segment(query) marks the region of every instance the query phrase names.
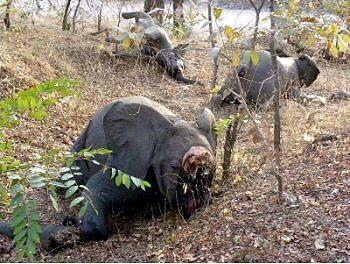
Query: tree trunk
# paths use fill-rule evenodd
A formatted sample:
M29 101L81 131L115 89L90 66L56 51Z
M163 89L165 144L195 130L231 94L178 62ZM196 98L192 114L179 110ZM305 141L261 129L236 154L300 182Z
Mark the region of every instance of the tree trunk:
M63 14L62 30L69 30L70 28L70 26L68 22L69 10L71 4L71 0L67 0L65 7L64 16Z
M235 119L236 120L232 121L227 129L226 133L226 137L224 145L224 151L223 170L223 179L227 179L229 175L230 171L231 163L232 150L236 140L238 132L238 128L239 120Z
M239 122L238 120L235 120L233 124L231 123L226 132L226 137L224 145L223 178L228 178L230 170L231 160L231 154L237 137L238 129L237 129ZM249 0L249 1L254 9L256 14L254 35L251 46L251 50L254 51L255 49L258 31L258 27L260 18L260 13L264 4L266 0L262 0L259 7L256 6L252 0ZM250 60L249 66L249 70L248 68L247 75L250 71L252 66L252 62ZM211 20L211 13L208 17L209 23ZM214 78L213 77L212 86L216 83L216 78L214 83ZM209 6L211 10L211 8L209 4L208 6L208 16L209 14ZM217 71L217 67L216 70L214 67L214 75L215 73L216 75L215 70ZM240 82L238 76L237 77L237 81ZM208 29L211 30L211 28ZM240 95L243 96L243 94Z
M216 87L217 77L218 68L219 66L218 61L218 57L219 56L215 57L213 61L214 61L213 75L212 80L211 87L212 89ZM212 1L209 1L208 4L208 13L209 29L209 33L211 37L213 33L213 27L212 22L213 24L212 13L212 7L211 5ZM213 49L215 46L215 41L212 37L211 41L211 45Z
M101 4L99 11L97 22L97 30L99 31L101 30L102 16L103 4Z
M184 10L183 6L184 0L173 0L173 9L174 17L173 19L174 29L178 28L182 29L184 25Z
M164 9L165 8L165 4L164 0L145 0L144 5L144 12L148 13L149 12L156 8ZM163 23L163 12L155 12L150 15L154 18L161 24Z
M274 8L275 2L274 0L270 0L271 25L271 37L269 45L271 54L272 66L273 76L275 76L274 81L274 153L275 159L279 168L280 163L281 149L281 135L280 108L280 89L278 71L277 67L276 44L275 36L276 30L274 15ZM280 202L282 201L282 197L283 187L282 178L277 169L275 175L277 179L278 183L278 190Z
M76 17L80 6L81 0L78 0L78 2L75 10L73 15L72 24L72 28L73 32L76 32Z
M6 8L4 22L6 30L9 30L11 26L10 16L10 12L11 6L13 1L12 0L8 0L6 4Z

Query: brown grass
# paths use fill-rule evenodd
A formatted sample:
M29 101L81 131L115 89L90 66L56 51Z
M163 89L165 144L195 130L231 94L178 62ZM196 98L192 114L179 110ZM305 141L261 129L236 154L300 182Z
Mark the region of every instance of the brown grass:
M105 242L94 242L81 244L53 255L41 256L42 261L86 262L157 261L175 262L206 261L295 261L350 261L349 212L350 141L347 137L317 148L311 152L304 151L308 143L304 139L304 135L314 136L320 133L338 133L350 130L350 109L348 100L337 103L328 103L325 107L314 104L302 106L294 102L285 102L282 107L283 141L283 167L281 171L285 184L287 202L283 208L276 205L276 180L269 175L265 163L267 154L260 143L253 143L252 136L247 133L252 127L250 121L243 126L234 151L232 178L226 181L216 180L214 202L197 213L191 220L186 222L173 214L160 218L127 222L126 227L120 229L117 218L114 229L120 230ZM31 31L4 34L2 52L3 63L0 70L2 96L7 95L49 79L64 75L81 81L77 91L81 96L66 98L50 109L50 117L41 122L24 119L16 129L5 132L15 140L18 157L25 160L30 159L37 153L44 153L53 148L69 149L92 115L102 106L123 96L142 95L161 103L187 120L194 120L202 107L207 105L210 97L209 86L213 66L207 55L207 43L195 43L202 49L189 50L185 57L187 66L186 76L200 80L206 87L177 84L157 67L129 59L115 59L110 56L111 47L103 42L103 37L94 37L46 29L39 32ZM320 63L321 75L307 91L328 97L334 90L348 90L350 85L350 66ZM43 222L59 223L68 212L55 213L48 203L45 193L37 193L36 197L42 209L41 216ZM261 127L268 140L272 140L272 112L268 110L260 113ZM326 240L326 250L315 250L314 240L320 237ZM1 261L15 261L15 253L7 253L0 256ZM228 69L221 67L219 74L221 82ZM222 155L219 147L218 156Z

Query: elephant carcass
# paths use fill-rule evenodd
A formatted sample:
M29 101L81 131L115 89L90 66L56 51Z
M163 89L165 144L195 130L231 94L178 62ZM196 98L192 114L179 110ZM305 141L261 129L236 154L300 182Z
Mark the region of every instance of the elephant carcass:
M245 100L250 104L262 105L272 97L274 92L273 88L274 76L272 76L272 69L271 54L267 51L258 51L259 61L257 65L250 65L250 52L244 52L242 62L237 68L238 75L240 79L240 82L245 93ZM314 61L307 55L302 55L299 57L277 57L278 70L280 83L281 93L286 94L290 97L299 97L301 94L301 88L304 86L309 87L315 80L320 72ZM233 73L230 73L226 79L224 85L216 95L212 99L212 103L217 106L218 105L233 102L237 100L236 96L231 91L231 90L240 95L240 90Z
M156 200L160 203L166 203L171 209L179 208L185 218L189 217L196 209L204 205L210 195L210 188L215 172L215 162L214 151L216 143L214 131L215 119L210 110L205 109L200 114L196 123L184 121L162 105L143 97L126 97L109 104L96 113L81 136L77 140L72 149L75 152L87 148L108 148L113 152L107 156L97 156L96 160L104 166L98 166L93 162L77 159L75 164L81 168L82 176L76 177L77 184L85 184L88 190L84 194L88 200L86 213L83 218L75 222L79 228L81 239L86 241L108 239L109 233L105 221L115 208L131 207ZM115 183L111 178L112 167L127 174L151 183L151 187L144 190L132 185L129 190L124 186L117 187ZM12 232L8 225L4 225L2 231L0 226L0 233L10 236Z
M107 239L108 232L105 226L105 216L108 212L112 203L119 206L155 198L164 197L172 208L179 207L185 218L188 218L195 209L203 205L209 194L209 189L215 172L214 153L215 144L214 127L215 119L210 110L205 109L200 115L196 126L183 120L161 105L143 97L130 97L121 99L106 106L93 117L85 131L73 148L74 152L88 147L97 148L106 147L114 152L107 157L99 157L97 161L110 167L115 168L137 178L151 182L152 187L146 191L139 189L128 190L124 187L117 188L108 173L104 173L93 163L80 160L77 165L81 167L83 175L82 182L86 184L92 193L92 199L100 212L97 216L93 208L89 206L81 226L82 235L85 240Z
M157 63L166 70L167 73L173 78L179 82L190 84L201 84L200 82L193 80L188 79L184 77L183 73L184 69L184 63L182 57L184 56L186 49L188 45L183 45L181 44L176 47L173 47L167 34L164 29L157 25L149 14L142 12L123 12L122 17L126 19L135 19L136 25L140 27L145 37L145 42L141 50L144 55L154 58Z

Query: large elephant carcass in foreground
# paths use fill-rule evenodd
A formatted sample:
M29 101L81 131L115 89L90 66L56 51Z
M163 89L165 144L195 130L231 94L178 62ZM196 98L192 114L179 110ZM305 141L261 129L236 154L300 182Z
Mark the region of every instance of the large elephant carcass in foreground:
M253 65L250 60L250 52L246 51L243 54L242 63L237 67L237 71L242 88L245 94L244 97L248 104L260 106L272 98L274 91L274 77L272 73L272 63L270 51L258 51L259 59L257 64ZM315 62L312 58L305 54L298 57L289 57L284 54L283 56L277 56L277 63L281 93L281 94L285 94L290 98L296 98L306 96L302 93L301 88L310 86L316 79L320 72ZM217 94L211 100L214 106L223 105L237 101L237 96L233 93L240 94L241 92L239 86L233 73L230 73L227 77L223 86Z
M94 149L107 148L113 152L107 156L102 154L95 159L102 165L106 165L109 169L105 170L101 166L89 161L81 159L76 160L76 165L80 167L82 175L76 178L77 184L84 184L89 190L84 194L92 200L87 205L87 209L83 218L76 221L80 231L81 239L85 241L107 239L110 233L106 225L106 219L113 209L133 206L139 204L156 201L167 204L170 208L178 208L186 219L207 201L210 195L210 188L215 172L215 161L214 152L216 141L214 132L215 118L211 112L206 108L200 113L197 122L189 122L185 121L160 104L143 97L126 97L109 104L96 113L85 130L73 146L74 153L90 147ZM129 189L122 185L117 187L115 181L111 179L112 169L113 168L151 183L151 187L144 190L133 186ZM60 230L60 226L46 225L41 240L42 244L51 244L47 241L52 239L52 234ZM13 231L8 224L0 223L0 232L11 237Z

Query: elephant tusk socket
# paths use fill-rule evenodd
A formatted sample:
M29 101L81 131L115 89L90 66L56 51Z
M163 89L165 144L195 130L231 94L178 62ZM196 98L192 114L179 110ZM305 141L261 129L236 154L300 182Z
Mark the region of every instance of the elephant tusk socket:
M193 177L196 175L198 168L210 165L212 165L214 159L212 154L205 148L201 146L193 146L186 152L182 160L182 166L184 170L185 173L188 174Z

